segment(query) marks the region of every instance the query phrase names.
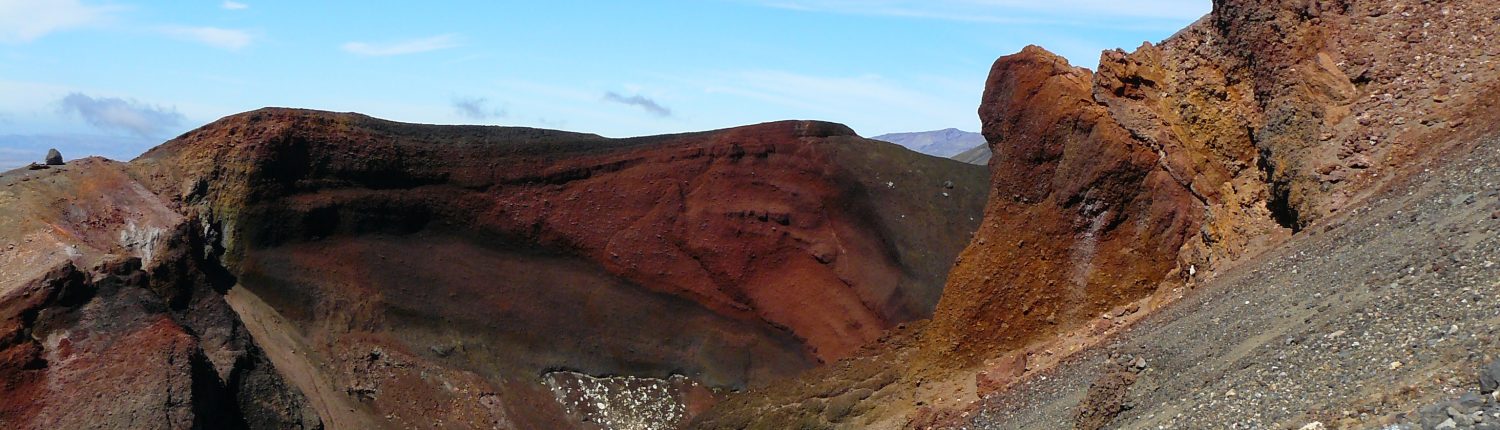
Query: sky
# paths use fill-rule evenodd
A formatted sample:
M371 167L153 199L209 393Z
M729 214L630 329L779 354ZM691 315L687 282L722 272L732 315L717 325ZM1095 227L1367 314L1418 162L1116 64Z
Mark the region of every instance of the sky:
M862 135L955 128L974 131L980 123L975 113L990 64L1033 43L1063 55L1076 65L1093 68L1102 50L1160 41L1210 11L1211 0L755 0L633 1L288 1L0 0L0 170L40 160L48 147L58 147L68 159L94 154L127 161L150 147L224 116L268 106L359 112L396 121L442 124L480 124L552 128L619 137L707 130L785 119L814 119L846 123Z

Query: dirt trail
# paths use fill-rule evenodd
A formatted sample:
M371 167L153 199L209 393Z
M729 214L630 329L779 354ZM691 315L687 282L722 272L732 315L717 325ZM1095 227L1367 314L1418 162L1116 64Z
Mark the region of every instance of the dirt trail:
M288 321L253 293L243 287L234 287L226 296L226 300L240 317L256 342L265 352L282 376L304 393L322 418L327 429L368 429L379 428L371 417L361 412L361 407L353 403L318 370L307 354L311 350L301 336Z

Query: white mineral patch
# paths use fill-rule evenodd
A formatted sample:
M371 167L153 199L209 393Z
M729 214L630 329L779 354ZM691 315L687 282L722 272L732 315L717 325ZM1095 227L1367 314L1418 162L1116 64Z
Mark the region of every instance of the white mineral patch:
M1072 257L1073 269L1071 275L1071 280L1076 292L1081 293L1086 286L1088 278L1093 270L1093 265L1097 250L1098 236L1108 219L1109 211L1100 207L1099 202L1090 200L1085 205L1081 212L1085 213L1098 212L1088 221L1089 227L1075 243L1072 250Z
M141 258L143 266L149 266L152 260L154 250L162 236L163 230L155 227L140 228L134 221L129 221L120 232L119 242L121 246L137 257Z
M681 394L673 387L683 386L682 376L674 375L671 380L625 376L599 378L580 373L563 371L548 373L543 380L568 414L607 429L628 430L676 429L684 418L685 410Z

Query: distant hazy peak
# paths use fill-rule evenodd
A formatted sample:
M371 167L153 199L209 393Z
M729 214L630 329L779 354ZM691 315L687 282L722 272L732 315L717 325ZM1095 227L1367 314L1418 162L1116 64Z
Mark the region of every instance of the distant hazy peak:
M981 134L952 128L920 132L893 133L877 136L872 139L894 143L925 154L942 157L953 157L977 146L984 145L985 141Z

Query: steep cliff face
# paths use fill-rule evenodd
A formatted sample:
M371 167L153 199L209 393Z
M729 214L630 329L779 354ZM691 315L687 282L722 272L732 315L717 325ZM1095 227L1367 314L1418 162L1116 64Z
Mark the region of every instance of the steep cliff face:
M86 159L40 171L13 171L0 177L0 237L4 238L0 279L0 426L7 428L322 428L321 419L304 397L286 383L219 294L226 285L219 269L196 252L194 227L126 175L121 164L97 159Z
M1151 292L1164 273L1176 265L1176 252L1201 223L1202 212L1194 195L1159 164L1156 150L1137 140L1113 118L1108 108L1092 101L1092 74L1038 48L1032 47L996 62L981 111L986 137L995 142L993 190L985 221L950 278L951 289L944 294L941 318L936 319L929 335L949 342L950 352L978 345L1006 348L1046 334L1060 323L1086 318L1106 307Z
M498 127L442 127L394 123L358 115L269 108L226 118L166 143L131 163L130 172L175 210L204 225L205 252L238 281L228 300L256 332L280 367L305 377L292 378L335 425L410 424L433 418L481 426L558 427L632 415L608 404L677 398L659 408L680 420L712 403L712 391L756 386L844 356L899 323L931 315L950 264L977 224L986 190L984 168L916 154L889 144L861 139L843 125L791 120L711 132L617 140L566 132ZM578 400L609 391L622 398ZM658 396L631 391L646 386Z
M1106 51L1095 74L1033 46L995 62L979 112L992 151L993 188L984 223L955 269L927 339L942 362L966 364L1062 331L1076 328L1109 309L1202 277L1355 203L1372 188L1389 179L1397 168L1462 128L1469 109L1494 74L1493 49L1487 48L1497 7L1484 2L1387 2L1299 1L1257 2L1220 0L1211 14L1158 45L1145 44L1134 52Z

